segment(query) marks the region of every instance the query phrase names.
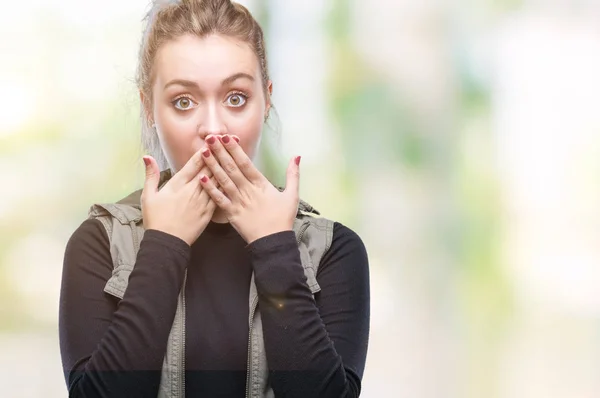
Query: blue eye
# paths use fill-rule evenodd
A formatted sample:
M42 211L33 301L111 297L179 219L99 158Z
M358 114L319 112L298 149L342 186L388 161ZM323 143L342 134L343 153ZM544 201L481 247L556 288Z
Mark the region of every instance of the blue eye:
M192 108L194 103L190 98L186 97L180 97L173 101L173 104L177 109L182 110L187 110Z
M246 102L247 100L247 96L241 93L233 93L227 97L226 103L228 106L235 107L239 107L243 106Z

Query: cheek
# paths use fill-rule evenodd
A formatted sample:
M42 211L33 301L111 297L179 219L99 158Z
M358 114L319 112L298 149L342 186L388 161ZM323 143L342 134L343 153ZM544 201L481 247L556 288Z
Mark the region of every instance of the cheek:
M248 112L248 114L236 119L235 122L228 126L229 133L236 135L240 138L240 143L245 152L250 158L254 158L257 146L259 142L263 126L263 115L259 112Z
M197 113L190 113L190 117L179 117L173 114L171 109L164 105L157 104L154 108L154 117L160 142L164 153L172 168L179 171L194 153L203 145L198 132L198 125L201 121ZM264 121L264 110L259 106L252 106L242 112L223 112L221 116L229 134L237 135L240 139L240 144L248 156L253 160L259 143Z
M194 153L194 141L199 139L196 133L196 126L192 119L186 119L174 117L170 112L162 107L155 108L155 120L158 136L164 153L172 168L176 170L180 170Z

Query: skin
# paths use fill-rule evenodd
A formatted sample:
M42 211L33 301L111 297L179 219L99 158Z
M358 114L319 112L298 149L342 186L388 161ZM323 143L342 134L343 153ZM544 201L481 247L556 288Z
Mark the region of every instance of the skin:
M154 63L154 80L152 86L152 101L145 101L144 94L140 93L143 103L147 104L146 115L151 124L155 123L160 143L169 163L176 174L183 169L197 153L209 149L210 157L202 156L202 164L196 164L199 178L206 175L208 180L197 187L199 191L205 190L217 206L211 219L216 222L231 222L246 241L250 242L268 234L292 228L298 201L298 183L292 182L289 190L282 193L273 187L252 163L266 116L271 105L272 82L263 87L259 60L248 45L235 39L215 34L201 38L191 35L186 35L163 44L157 53ZM224 136L231 137L229 144L224 146L220 140ZM156 167L152 161L148 175L156 174ZM211 137L215 137L216 145L207 145L206 141ZM290 172L288 168L288 177L298 178L297 170ZM291 160L290 167L298 168L297 164ZM238 162L244 165L242 173ZM154 224L155 229L161 229L159 225ZM162 194L154 191L153 196Z
M159 137L167 158L176 171L182 167L192 155L201 148L207 135L235 134L240 138L244 149L249 156L253 159L270 103L270 96L265 95L258 60L249 46L232 38L216 35L200 38L191 35L187 35L164 44L158 51L154 66L155 77L152 90L153 100L151 112L151 119L156 125ZM223 85L223 80L243 73L250 77L240 77ZM268 87L269 95L273 89L270 81Z
M157 52L153 69L154 75L151 104L140 94L143 103L149 105L146 114L151 124L155 124L161 146L173 171L178 172L193 155L203 147L206 137L210 134L220 135L230 133L239 137L245 152L254 159L266 115L270 107L271 81L267 82L266 95L258 59L248 45L235 39L219 35L212 35L202 38L191 35L185 35L162 45ZM218 222L227 222L221 211L217 209L212 220ZM243 73L251 78L242 77L222 83L227 79Z
M282 192L275 188L254 165L241 146L229 134L218 138L210 135L207 141L209 148L202 151L205 161L221 189L210 179L206 175L202 175L200 180L205 192L207 192L232 225L244 239L248 243L274 233L292 230L299 200L299 171L300 157L298 156L290 160L287 171L286 182L286 189Z

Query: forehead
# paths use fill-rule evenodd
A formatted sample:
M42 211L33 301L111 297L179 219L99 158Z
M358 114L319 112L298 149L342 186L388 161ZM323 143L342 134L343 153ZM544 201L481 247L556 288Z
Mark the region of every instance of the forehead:
M234 74L242 72L247 73L255 77L256 82L261 82L258 60L248 44L232 38L214 34L203 38L191 35L186 35L164 43L158 51L154 64L155 82L162 85L173 79L185 79L195 81L204 86L218 86L222 80Z

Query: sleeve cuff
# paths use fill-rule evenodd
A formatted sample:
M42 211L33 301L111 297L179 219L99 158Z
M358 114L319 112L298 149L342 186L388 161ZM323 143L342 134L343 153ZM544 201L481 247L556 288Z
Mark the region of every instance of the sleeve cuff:
M144 240L150 241L154 244L157 243L168 248L173 250L177 252L187 259L189 259L191 255L191 247L184 241L178 237L159 230L149 229L144 232Z
M293 230L289 230L287 231L283 231L268 235L258 239L251 243L246 246L247 250L252 254L254 254L266 252L270 252L276 250L282 246L287 246L293 243L296 246L296 239L295 234Z

